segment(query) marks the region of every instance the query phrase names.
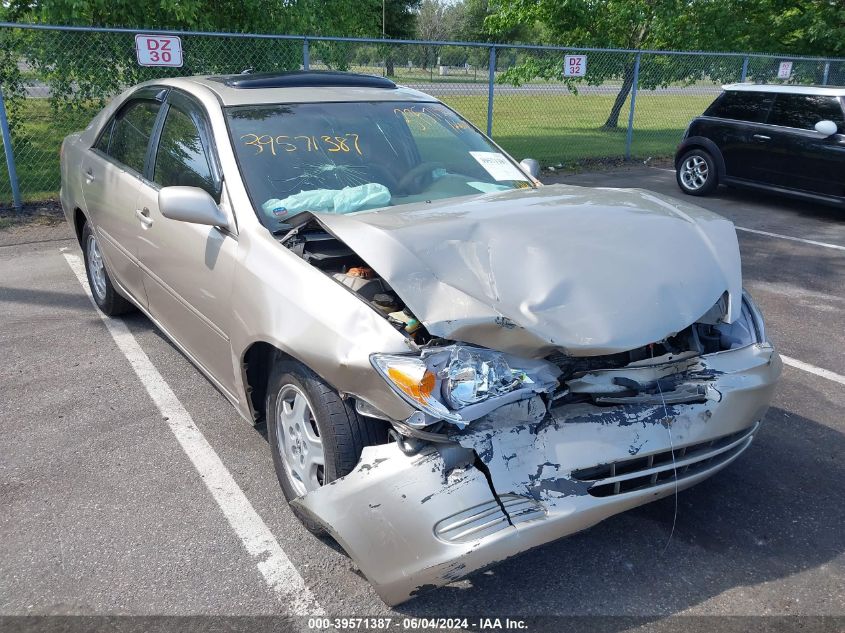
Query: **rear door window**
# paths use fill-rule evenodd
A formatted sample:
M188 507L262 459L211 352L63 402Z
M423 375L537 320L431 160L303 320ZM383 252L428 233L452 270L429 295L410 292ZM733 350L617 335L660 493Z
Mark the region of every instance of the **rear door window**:
M126 105L116 116L109 141L107 153L117 161L143 175L146 153L153 128L161 105L158 101L148 100L135 100Z
M778 94L768 119L768 124L807 130L813 130L816 123L825 120L830 120L837 124L839 133L845 133L845 121L839 97L816 95L786 94Z
M773 101L773 95L768 93L739 91L726 91L705 111L705 116L721 118L754 123L764 123Z

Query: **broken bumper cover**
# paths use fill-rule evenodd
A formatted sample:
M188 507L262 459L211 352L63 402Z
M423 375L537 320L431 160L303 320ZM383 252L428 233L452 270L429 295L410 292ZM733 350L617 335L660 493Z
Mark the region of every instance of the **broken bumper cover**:
M516 554L586 528L610 516L696 484L731 463L749 446L771 399L781 368L780 358L769 344L759 344L699 358L701 371L710 375L711 396L702 402L682 404L628 404L606 407L581 403L562 406L548 410L535 398L510 405L454 435L455 444L436 445L414 456L404 455L395 444L367 447L357 468L349 475L295 501L298 509L321 523L348 552L385 602L395 605L427 589L443 585Z

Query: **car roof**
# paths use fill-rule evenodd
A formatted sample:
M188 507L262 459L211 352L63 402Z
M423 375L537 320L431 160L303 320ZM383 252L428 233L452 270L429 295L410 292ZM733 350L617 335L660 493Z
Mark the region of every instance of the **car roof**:
M845 87L833 86L797 85L763 84L740 83L736 84L723 85L723 89L727 91L743 91L788 94L795 94L833 96L841 97L845 96Z
M200 85L214 92L224 106L285 103L403 101L437 102L436 98L419 91L397 85L386 78L370 75L324 71L291 71L293 72L228 75L214 75L183 77L167 82L190 92L193 86Z

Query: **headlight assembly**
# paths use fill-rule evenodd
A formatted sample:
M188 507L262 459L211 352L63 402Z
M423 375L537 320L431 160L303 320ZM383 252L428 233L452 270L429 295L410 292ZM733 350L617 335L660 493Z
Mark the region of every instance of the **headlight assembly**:
M512 370L502 354L478 348L456 347L450 357L448 364L442 372L444 379L441 389L442 394L449 407L456 410L514 390L520 387L523 379L530 380L520 371Z
M437 379L435 375L421 358L417 356L382 354L375 354L371 356L372 365L382 376L391 388L411 405L437 419L446 419L452 421L460 421L460 416L451 414L445 406L435 395L435 389L437 385Z
M516 358L506 354L482 348L456 344L444 347L427 349L420 355L374 354L371 358L372 364L393 390L414 407L437 420L446 420L460 426L507 402L539 392L551 391L556 387L559 370L553 365L545 361Z
M731 324L721 323L716 325L715 330L720 334L720 343L722 350L735 349L756 343L762 343L767 341L762 314L747 291L743 290L742 297L742 304L740 317Z

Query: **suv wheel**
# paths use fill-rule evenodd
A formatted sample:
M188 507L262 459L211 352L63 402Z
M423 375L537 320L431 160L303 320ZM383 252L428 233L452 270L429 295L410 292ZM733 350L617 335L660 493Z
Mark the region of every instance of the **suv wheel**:
M678 185L685 194L700 196L707 195L714 191L718 185L718 177L714 160L709 153L701 149L693 149L685 154L678 163L676 174Z
M82 245L84 253L85 265L89 285L96 304L103 313L109 316L117 316L135 310L135 305L118 293L114 287L105 266L98 242L90 224L86 222L83 229L82 240Z
M350 473L358 463L364 446L387 443L387 428L385 423L358 415L351 401L342 399L336 391L303 365L293 362L276 363L269 378L266 401L267 432L276 474L286 499L290 501ZM323 532L321 526L299 515L305 527L317 535Z

